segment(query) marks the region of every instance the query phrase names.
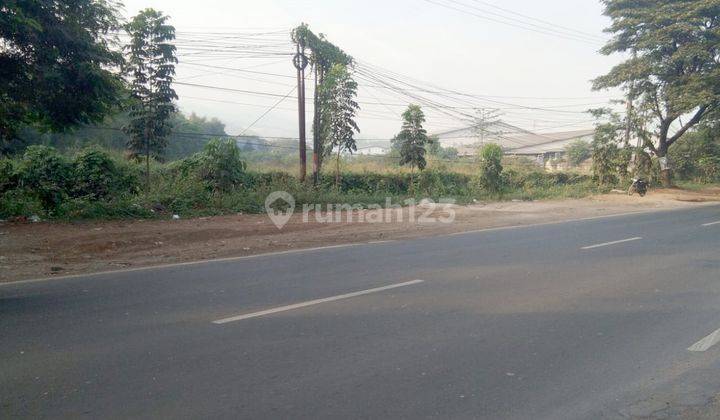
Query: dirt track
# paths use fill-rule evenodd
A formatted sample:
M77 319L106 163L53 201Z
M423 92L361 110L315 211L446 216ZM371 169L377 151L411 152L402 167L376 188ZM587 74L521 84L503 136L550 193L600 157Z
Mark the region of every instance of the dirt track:
M644 198L611 194L575 200L524 202L480 203L470 206L455 206L455 223L407 223L409 209L403 209L406 222L380 223L317 223L311 213L309 223L303 222L302 214L296 214L282 230L278 230L266 215L240 215L181 220L122 221L69 223L0 223L0 282L129 268L246 255L311 247L371 241L412 238L486 228L550 222L622 213L686 208L710 202L720 202L720 188L710 188L702 191L656 190Z

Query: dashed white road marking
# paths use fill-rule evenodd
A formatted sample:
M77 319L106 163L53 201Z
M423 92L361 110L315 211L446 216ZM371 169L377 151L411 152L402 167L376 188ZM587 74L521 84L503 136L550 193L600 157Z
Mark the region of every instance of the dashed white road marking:
M644 239L641 237L633 237L635 238L631 238L615 241L592 245L583 247L581 248L582 250L586 250L603 247L619 244Z
M720 221L716 221L716 222L707 223L702 225L704 227L712 226L716 225L720 225Z
M704 352L720 342L720 328L696 343L687 349L692 352Z
M315 305L336 301L379 292L413 285L423 283L423 279L410 281L361 291L319 299L299 303L280 307L272 308L267 310L251 313L234 316L213 321L214 324L224 324L268 315L302 308Z

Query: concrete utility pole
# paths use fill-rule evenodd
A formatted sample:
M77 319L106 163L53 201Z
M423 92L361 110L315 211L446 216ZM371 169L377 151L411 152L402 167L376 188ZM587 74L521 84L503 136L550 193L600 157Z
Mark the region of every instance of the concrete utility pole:
M307 168L306 167L306 119L305 106L305 69L308 64L308 60L304 53L304 44L302 48L299 42L296 46L297 52L293 59L293 63L297 71L297 79L299 129L299 149L300 169L299 176L300 182L304 182L306 177Z

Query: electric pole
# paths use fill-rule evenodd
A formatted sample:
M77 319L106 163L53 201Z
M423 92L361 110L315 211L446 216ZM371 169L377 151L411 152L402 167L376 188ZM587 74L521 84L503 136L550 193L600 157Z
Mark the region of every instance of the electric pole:
M480 142L481 147L485 145L486 136L489 135L494 136L499 134L499 132L489 130L490 127L499 123L500 122L499 118L500 114L498 109L490 109L480 108L476 110L476 123L474 127L474 131Z
M307 168L306 167L306 131L305 92L305 69L308 64L308 60L304 52L305 48L299 41L296 45L296 54L293 59L293 63L297 71L298 112L299 122L299 149L300 169L299 176L300 182L304 182L306 177Z

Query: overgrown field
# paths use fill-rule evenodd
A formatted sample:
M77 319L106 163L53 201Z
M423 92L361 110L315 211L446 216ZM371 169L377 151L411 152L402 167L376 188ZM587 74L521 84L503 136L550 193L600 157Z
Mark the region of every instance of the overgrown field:
M294 196L297 204L318 204L385 205L388 197L397 205L409 198L452 199L460 203L477 201L518 199L525 200L583 196L597 192L598 188L589 176L559 173L548 174L528 166L510 164L502 173L499 186L490 190L479 174L479 169L472 173L472 162L462 165L469 168L459 173L439 164L418 174L398 169L373 172L344 171L339 185L335 185L334 173L323 173L318 186L302 184L289 171L248 169L243 155L233 141L211 141L202 152L181 160L165 164L152 162L149 188L146 184L143 165L99 148L85 149L71 156L66 156L47 146L31 146L20 156L0 160L0 219L35 216L45 219L142 218L167 217L176 214L185 217L243 212L250 213L263 212L267 195L274 191L286 191Z

